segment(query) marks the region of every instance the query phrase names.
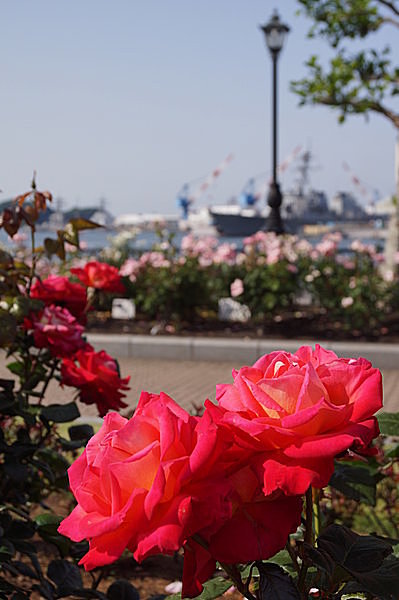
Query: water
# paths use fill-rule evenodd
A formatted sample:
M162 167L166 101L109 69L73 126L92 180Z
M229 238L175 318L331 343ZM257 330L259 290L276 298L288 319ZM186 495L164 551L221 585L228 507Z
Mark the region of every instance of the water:
M97 229L82 231L79 236L85 246L85 250L89 253L95 253L104 248L111 245L111 239L119 232L101 228ZM159 238L154 232L148 231L144 231L137 234L135 238L130 240L129 244L132 254L140 253L151 249L154 244L159 242ZM35 233L35 240L36 246L42 246L45 238L49 237L55 239L57 234L53 231L45 230L40 230ZM219 243L226 243L235 244L238 250L242 249L244 237L237 237L217 236ZM382 251L385 244L385 240L372 237L361 238L362 243L372 245L377 247ZM351 236L342 238L339 247L340 251L345 253L350 250L351 242L356 238ZM0 229L0 244L13 249L15 245L4 231L4 230ZM177 232L174 236L173 241L174 245L179 248L182 238L187 234L184 232ZM30 232L28 228L23 228L19 231L26 236L25 246L30 247ZM313 245L317 244L323 236L312 236L307 238Z
M107 246L111 245L112 237L120 232L101 228L97 229L82 231L80 234L80 239L84 244L86 252L97 252ZM159 243L160 239L154 232L148 231L144 231L137 234L136 237L129 242L129 247L133 253L146 251L151 249L155 243ZM43 246L44 240L48 237L54 239L57 237L55 231L44 230L38 230L35 234L35 246ZM228 237L218 236L219 243L228 243L235 244L238 249L242 248L242 237ZM15 247L15 245L4 231L0 229L0 243L10 248ZM179 248L182 238L188 233L184 232L178 232L174 235L173 244ZM26 228L22 228L20 231L26 238L24 245L30 248L30 231Z

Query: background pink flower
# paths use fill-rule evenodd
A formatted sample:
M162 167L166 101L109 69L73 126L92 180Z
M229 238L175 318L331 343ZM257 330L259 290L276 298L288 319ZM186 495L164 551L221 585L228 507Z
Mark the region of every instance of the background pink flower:
M242 280L237 278L231 283L230 288L230 294L233 298L238 296L242 294L244 290L244 285Z

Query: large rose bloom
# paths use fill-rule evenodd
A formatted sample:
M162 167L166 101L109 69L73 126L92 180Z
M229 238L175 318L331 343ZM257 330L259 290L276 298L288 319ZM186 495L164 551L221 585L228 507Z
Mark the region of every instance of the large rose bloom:
M72 268L71 271L85 286L109 292L119 293L123 293L126 291L122 281L121 277L117 268L109 264L96 261L90 261L82 268Z
M302 501L301 496L287 496L280 492L267 497L263 494L259 481L259 468L253 456L248 466L237 467L235 471L220 473L219 478L225 478L230 488L231 516L226 520L220 520L209 527L202 528L197 535L189 538L184 545L183 596L194 597L201 593L203 583L213 576L216 566L216 561L223 564L236 564L268 559L285 547L289 534L295 532L301 521Z
M32 315L30 320L26 320L25 325L33 330L34 341L37 348L48 348L53 356L58 357L66 357L72 355L77 351L85 347L86 343L82 336L84 329L71 314L68 310L59 306L52 305L46 308L38 315Z
M73 358L64 358L61 366L62 384L75 387L80 390L79 399L86 404L97 404L98 409L100 416L104 416L110 409L117 410L127 406L121 399L125 397L124 391L129 390L128 383L131 377L120 378L117 365L114 359L104 351L95 352L91 346L87 343L85 349L77 351Z
M87 302L87 296L86 289L79 284L71 282L67 277L63 276L50 275L47 279L35 281L31 288L30 293L31 297L42 301L47 305L55 304L67 308L72 315L81 320L84 313Z
M295 530L300 520L301 500L296 498L265 499L259 487L258 479L251 467L236 468L224 461L225 451L228 442L206 415L202 418L192 417L165 394L154 395L143 392L134 415L130 421L113 412L107 416L101 429L89 442L85 451L69 470L70 486L79 504L60 525L59 532L76 541L89 539L90 549L81 561L87 570L110 563L120 556L125 548L131 550L138 561L158 553L171 554L184 545L185 561L183 583L183 597L199 595L203 583L213 574L217 560L236 562L267 558L283 547L290 532ZM210 546L206 552L193 538L196 534Z
M217 450L216 426L204 427L199 419L191 416L165 394L158 396L143 392L133 417L129 421L116 413L106 415L102 428L89 442L84 452L69 469L70 486L78 502L77 508L61 524L59 531L76 541L89 538L90 549L81 562L87 570L111 562L120 556L125 548L129 548L138 561L157 553L172 553L179 549L188 535L194 530L209 525L217 518L228 518L231 506L225 500L229 490L227 483L221 478L216 480L208 476L220 454Z
M279 351L263 356L251 367L244 367L238 371L233 371L234 383L217 386L217 407L206 401L207 409L219 426L229 431L243 448L265 453L264 472L264 493L268 495L279 489L288 494L303 494L309 486L322 487L327 485L334 469L334 458L349 449L362 452L379 433L377 421L373 416L382 406L382 392L381 373L365 359L338 358L335 353L316 345L315 350L308 346L301 347L295 354Z

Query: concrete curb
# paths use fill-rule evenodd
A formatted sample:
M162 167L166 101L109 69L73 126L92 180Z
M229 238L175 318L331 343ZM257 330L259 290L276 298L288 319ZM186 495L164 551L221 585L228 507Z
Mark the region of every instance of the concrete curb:
M303 345L315 345L314 340L250 339L246 340L222 338L209 338L166 336L162 337L124 334L88 334L88 340L97 351L103 349L116 358L143 358L198 361L232 361L240 365L251 364L260 356L280 349L293 352ZM351 357L363 357L371 361L374 367L387 370L399 369L399 344L383 344L375 343L319 341L322 346L335 352L338 356Z

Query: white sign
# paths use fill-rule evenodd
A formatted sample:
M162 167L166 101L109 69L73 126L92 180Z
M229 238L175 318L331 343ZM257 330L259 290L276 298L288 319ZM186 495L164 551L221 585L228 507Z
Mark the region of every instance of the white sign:
M134 319L136 314L136 310L134 302L132 300L124 298L114 298L112 304L112 311L111 315L113 319L122 319L127 320Z

